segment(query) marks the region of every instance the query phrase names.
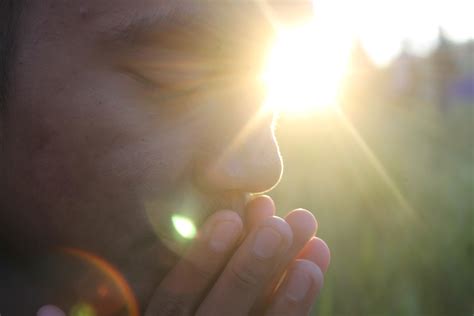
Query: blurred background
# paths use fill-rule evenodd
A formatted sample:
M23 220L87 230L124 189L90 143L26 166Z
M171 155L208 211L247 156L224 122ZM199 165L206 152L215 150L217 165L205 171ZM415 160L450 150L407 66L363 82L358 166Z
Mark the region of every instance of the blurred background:
M270 194L275 200L281 215L296 207L303 207L313 211L320 224L318 235L326 241L332 251L332 260L323 291L313 315L472 315L474 311L474 234L473 230L474 200L474 41L473 4L466 1L404 1L390 2L358 1L349 8L346 1L315 1L316 20L333 35L334 41L343 38L350 46L345 72L338 88L338 101L341 111L307 111L294 115L282 113L275 128L285 165L283 180ZM320 50L335 44L315 38L306 37L307 42L315 41ZM316 80L311 88L317 93L319 85ZM329 74L321 73L322 80Z

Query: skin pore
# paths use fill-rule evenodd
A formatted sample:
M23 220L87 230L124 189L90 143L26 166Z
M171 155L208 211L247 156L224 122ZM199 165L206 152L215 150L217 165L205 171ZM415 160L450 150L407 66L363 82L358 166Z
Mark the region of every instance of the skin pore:
M178 282L168 274L177 264L171 218L177 213L189 216L199 228L219 216L229 216L240 224L234 238L242 238L266 220L284 235L293 259L316 230L315 220L300 212L286 220L271 218L275 208L266 197L259 207L246 205L250 193L266 191L276 184L281 176L282 164L272 128L272 114L257 115L264 96L256 79L272 32L271 24L256 3L219 2L211 1L93 0L75 1L37 0L28 2L20 20L17 54L14 60L8 109L3 120L1 167L5 175L0 181L1 236L4 246L26 262L25 269L32 272L20 282L10 272L13 297L28 287L36 294L29 305L36 311L41 304L57 301L56 305L72 306L74 294L94 301L107 290L112 275L90 262L103 262L113 267L126 283L142 311L159 302L157 287L167 274L170 285ZM313 223L299 235L294 233L305 221ZM249 122L254 122L243 140L239 135ZM65 248L70 252L55 253L50 250ZM222 210L231 210L233 215L220 215ZM90 255L103 261L83 260ZM119 302L123 293L112 293Z

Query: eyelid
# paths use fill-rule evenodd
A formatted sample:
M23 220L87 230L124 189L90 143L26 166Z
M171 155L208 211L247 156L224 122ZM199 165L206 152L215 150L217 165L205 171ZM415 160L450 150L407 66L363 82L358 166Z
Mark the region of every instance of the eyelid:
M140 83L146 86L152 87L154 84L154 82L149 78L141 73L141 72L136 70L132 68L125 67L120 70L120 72Z
M248 87L250 83L256 87L259 70L257 66L245 60L239 60L238 55L235 59L228 58L224 59L220 58L211 59L179 53L174 54L171 50L162 50L153 54L151 53L146 56L134 56L135 58L129 59L124 68L125 73L143 85L148 90L152 93L164 91L186 93L199 90L203 92L208 91L231 88L245 82Z
M157 93L162 94L171 93L175 94L178 93L182 96L191 94L203 87L204 80L191 82L189 81L183 81L179 76L175 75L173 79L169 78L164 78L163 75L155 75L131 68L124 68L123 71L126 75L130 77L136 81L145 89L144 93L150 94L150 96L156 95Z

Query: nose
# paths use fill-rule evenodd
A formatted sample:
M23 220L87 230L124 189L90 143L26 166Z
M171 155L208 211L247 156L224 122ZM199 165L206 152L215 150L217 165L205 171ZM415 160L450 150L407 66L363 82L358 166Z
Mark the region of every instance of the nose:
M250 122L244 127L234 134L233 139L220 146L214 150L207 152L205 161L201 166L201 172L199 178L202 185L211 190L233 190L245 192L256 193L267 191L276 185L280 179L282 172L282 161L278 146L270 123L268 119L258 122Z

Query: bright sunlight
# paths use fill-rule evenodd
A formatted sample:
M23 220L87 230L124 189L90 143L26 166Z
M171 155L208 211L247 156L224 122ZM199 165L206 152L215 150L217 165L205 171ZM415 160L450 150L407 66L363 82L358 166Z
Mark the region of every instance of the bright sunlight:
M440 28L453 38L461 41L474 38L473 30L469 26L469 13L474 7L473 1L457 0L453 3L444 0L434 3L428 0L412 1L383 1L365 0L356 2L343 0L313 0L315 17L305 24L286 28L281 25L275 25L278 31L277 37L269 53L262 76L267 94L265 108L289 115L305 115L317 112L325 112L334 108L338 103L339 92L348 66L352 46L355 40L360 40L375 64L386 65L398 54L404 45L409 46L412 52L422 54L435 46L438 33ZM420 17L425 22L420 24Z
M265 107L283 113L293 115L303 115L319 111L325 111L337 105L338 92L345 72L350 51L350 41L335 40L332 34L326 33L314 23L309 23L286 29L281 29L269 54L262 77L267 91L267 97Z

